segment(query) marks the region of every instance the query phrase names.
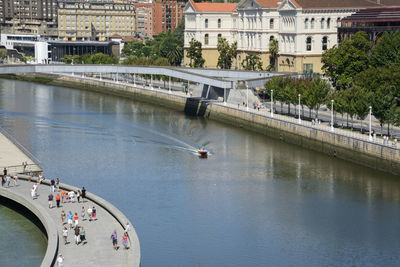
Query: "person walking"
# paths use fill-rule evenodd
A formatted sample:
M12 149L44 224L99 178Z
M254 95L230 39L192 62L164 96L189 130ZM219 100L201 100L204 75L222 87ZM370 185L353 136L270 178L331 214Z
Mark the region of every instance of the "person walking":
M68 231L66 227L64 227L63 232L64 245L68 244L67 243Z
M75 236L75 242L77 246L80 242L80 231L78 226L75 226L74 230Z
M10 182L11 178L10 175L7 175L6 178L7 187L9 188L10 186Z
M57 265L58 267L62 267L63 265L64 259L62 255L63 254L59 254L59 255L57 259Z
M79 217L77 213L76 211L73 217L74 221L74 225L75 227L78 226L79 221Z
M69 213L67 215L68 220L68 224L70 228L71 229L72 229L72 225L73 215L71 211L69 211Z
M13 177L14 187L18 186L18 176L16 173Z
M86 198L86 191L85 187L82 187L81 193L82 201L83 202L85 202Z
M128 249L127 244L129 243L127 242L128 240L126 231L123 235L122 239L122 243L124 247L124 249Z
M33 172L31 171L30 170L28 177L28 182L31 182L31 180L33 176Z
M58 209L60 206L60 202L61 198L60 194L57 194L56 197L56 203Z
M80 230L80 240L82 244L82 245L86 244L86 239L84 227L82 226Z
M113 244L114 250L117 250L118 249L118 245L117 232L115 229L114 231L111 235L112 242Z
M88 215L89 221L92 221L92 209L89 207L87 211Z
M57 192L59 192L60 191L59 186L60 182L59 178L56 178L55 184Z
M96 215L96 209L93 205L92 212L92 216L93 220L97 220Z
M62 203L66 202L66 192L67 191L63 190L61 192L61 201Z
M48 200L49 208L51 209L53 205L53 196L51 192L48 196Z
M6 177L4 176L2 176L1 183L2 183L2 187L4 187L6 182Z
M61 217L62 225L66 224L65 223L64 220L65 222L66 215L63 209L61 212Z
M76 194L77 198L77 202L80 203L81 193L81 192L79 189Z
M7 169L5 167L3 170L3 175L4 177L7 176Z
M53 194L55 190L55 181L53 177L50 182L50 190Z
M82 208L81 213L82 221L86 220L85 219L85 217L86 211L83 205Z
M34 187L32 187L31 192L31 196L33 201L34 200L36 195L36 192Z

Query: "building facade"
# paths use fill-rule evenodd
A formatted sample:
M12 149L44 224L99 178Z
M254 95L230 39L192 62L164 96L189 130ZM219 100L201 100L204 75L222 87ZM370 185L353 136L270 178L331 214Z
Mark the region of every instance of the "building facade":
M24 0L2 0L0 4L0 24L2 33L17 34L39 34L42 36L53 38L57 37L57 0L32 0L28 1Z
M185 50L189 47L190 40L194 38L202 43L203 51L203 56L206 60L205 67L216 68L218 57L216 41L220 35L225 38L231 43L236 40L238 44L238 55L233 66L240 69L242 61L248 53L256 53L261 57L264 70L270 63L269 44L272 39L278 40L279 48L279 55L277 65L278 71L299 72L321 72L321 58L323 52L337 44L337 31L341 19L354 13L361 9L379 6L383 5L367 0L319 0L242 0L229 12L232 8L231 4L201 3L195 3L190 0L185 8ZM218 24L218 17L223 18L224 23ZM189 60L185 57L185 64L189 65ZM205 43L207 34L209 43Z
M85 40L100 41L109 40L114 35L119 35L123 37L130 36L135 36L135 9L133 4L124 2L119 3L106 0L73 1L67 0L60 0L58 3L58 35L60 39L67 40Z
M153 0L152 5L153 3L153 9L152 13L153 17L153 35L157 35L162 32L168 31L173 31L177 27L179 23L184 17L183 10L188 0Z
M152 17L153 5L150 3L134 3L134 4L136 11L136 37L142 39L149 39L153 38L153 15Z

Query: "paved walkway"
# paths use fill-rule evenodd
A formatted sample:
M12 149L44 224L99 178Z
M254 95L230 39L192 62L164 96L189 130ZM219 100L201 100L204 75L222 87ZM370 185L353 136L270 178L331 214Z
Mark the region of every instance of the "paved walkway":
M59 254L61 253L65 258L64 266L129 266L129 255L131 251L123 249L121 240L124 230L117 220L109 213L105 210L91 201L87 201L83 203L62 203L60 208L57 208L54 200L52 209L48 208L48 196L50 192L50 186L42 184L38 186L38 195L37 199L31 200L30 190L34 183L19 179L17 187L11 182L10 188L3 188L3 190L9 190L27 199L36 205L40 205L46 209L57 226L57 230L59 235ZM87 244L76 245L74 241L74 230L68 228L68 243L66 246L62 239L62 228L67 225L65 219L65 225L62 224L60 215L63 209L67 215L70 210L73 214L77 212L79 216L79 226L83 226L86 232ZM116 251L113 248L110 236L115 228L118 234L120 249ZM96 207L97 213L97 219L92 221L88 221L88 216L86 212L89 207ZM83 206L85 209L85 217L82 221L81 212Z

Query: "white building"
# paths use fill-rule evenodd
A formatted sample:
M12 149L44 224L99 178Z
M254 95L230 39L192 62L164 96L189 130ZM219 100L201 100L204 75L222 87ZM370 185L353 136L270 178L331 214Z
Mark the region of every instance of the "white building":
M5 47L7 50L14 49L24 56L28 57L29 56L32 60L27 63L38 64L43 64L48 63L48 54L49 56L48 42L41 40L40 35L29 35L7 34L1 34L1 45Z
M190 40L194 38L203 44L203 56L206 60L205 67L215 68L219 54L216 49L218 36L226 38L230 43L237 40L239 53L234 66L240 69L240 63L249 51L259 54L263 62L263 68L269 66L269 43L271 39L278 39L279 46L278 71L302 72L307 71L321 72L321 57L323 52L337 44L337 32L338 20L352 14L361 9L371 7L382 6L369 0L242 0L238 4L196 3L190 0L184 10L186 27L185 32L185 48L189 47ZM185 57L185 63L190 62Z

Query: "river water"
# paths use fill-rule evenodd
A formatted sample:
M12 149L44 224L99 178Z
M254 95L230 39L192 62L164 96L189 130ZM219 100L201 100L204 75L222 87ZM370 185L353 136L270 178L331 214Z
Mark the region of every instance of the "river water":
M400 265L400 178L376 171L278 141L252 132L199 118L188 117L179 112L126 99L95 93L16 81L0 80L0 125L10 132L40 160L47 177L59 177L63 182L85 188L113 203L134 223L141 243L142 266L331 266L367 265L392 266ZM212 154L206 159L199 158L194 151L205 143Z

